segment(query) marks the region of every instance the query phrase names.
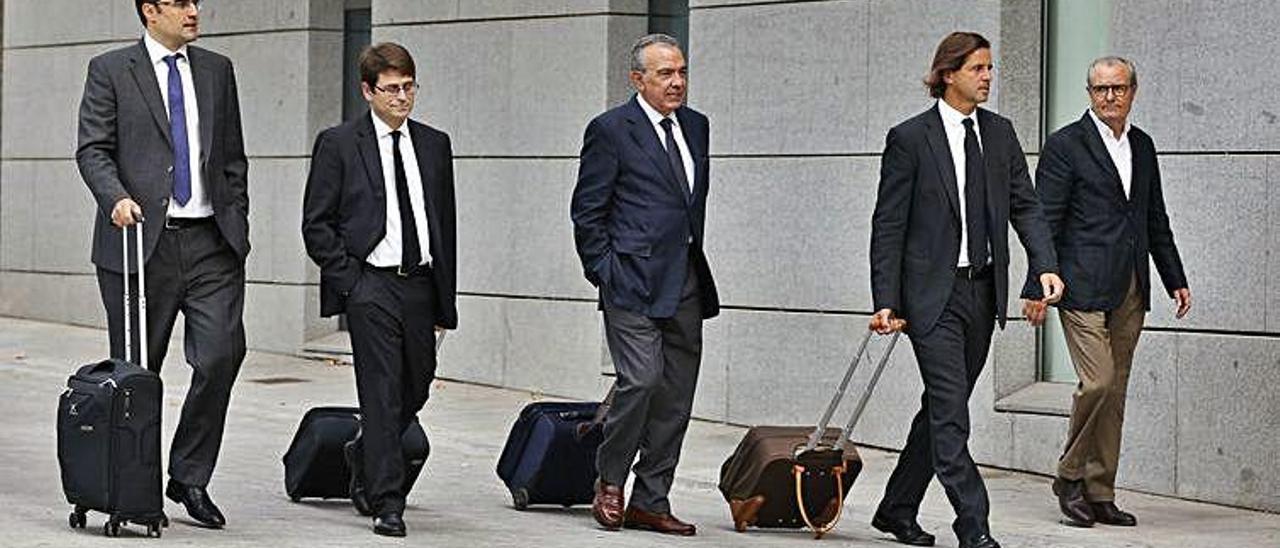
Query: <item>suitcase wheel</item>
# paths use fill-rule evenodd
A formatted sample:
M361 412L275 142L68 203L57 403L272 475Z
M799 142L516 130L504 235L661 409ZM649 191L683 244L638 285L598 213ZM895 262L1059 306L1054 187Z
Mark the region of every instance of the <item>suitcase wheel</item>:
M162 527L161 523L157 522L158 523L147 524L147 536L150 537L160 538L162 534Z
M69 514L69 524L71 528L85 528L86 526L87 518L85 512L80 512L78 509Z
M103 535L110 537L118 537L120 533L120 523L113 519L109 519L103 526Z
M526 488L516 488L511 490L512 502L515 509L522 511L527 509L529 505L529 494Z

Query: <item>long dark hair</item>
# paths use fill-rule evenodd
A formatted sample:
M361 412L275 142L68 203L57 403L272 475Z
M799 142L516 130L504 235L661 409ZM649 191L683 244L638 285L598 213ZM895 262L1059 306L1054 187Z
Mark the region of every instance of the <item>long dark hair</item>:
M968 56L978 49L991 49L990 42L980 34L969 32L953 32L944 38L938 46L929 72L925 77L923 81L928 90L931 97L940 98L944 95L947 85L944 78L950 73L960 69Z

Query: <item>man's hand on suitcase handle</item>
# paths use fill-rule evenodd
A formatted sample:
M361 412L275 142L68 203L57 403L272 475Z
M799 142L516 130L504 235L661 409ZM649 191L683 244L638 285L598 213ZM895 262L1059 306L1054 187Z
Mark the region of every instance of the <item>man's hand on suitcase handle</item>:
M869 328L879 334L883 335L903 331L908 323L904 320L895 318L892 310L887 308L878 311L872 316L869 324Z
M115 226L122 228L133 225L143 220L141 207L130 198L123 198L116 203L113 209L111 216L112 221Z

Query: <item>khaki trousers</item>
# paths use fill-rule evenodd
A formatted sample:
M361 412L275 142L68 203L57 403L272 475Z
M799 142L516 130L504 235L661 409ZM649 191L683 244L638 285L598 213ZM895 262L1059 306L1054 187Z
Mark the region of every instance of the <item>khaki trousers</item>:
M1109 311L1087 311L1059 310L1069 352L1079 379L1074 396L1067 443L1058 464L1058 476L1068 480L1084 480L1085 496L1091 502L1108 502L1114 500L1114 488L1120 450L1127 389L1133 355L1146 316L1135 275L1125 300L1116 309Z

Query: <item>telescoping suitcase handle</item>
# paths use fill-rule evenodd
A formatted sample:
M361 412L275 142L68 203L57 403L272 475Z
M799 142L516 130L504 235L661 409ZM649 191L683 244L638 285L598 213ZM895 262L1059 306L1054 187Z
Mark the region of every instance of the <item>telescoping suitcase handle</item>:
M817 426L808 439L806 444L798 453L814 450L819 444L828 425L844 396L852 378L866 352L869 343L875 332L868 328L830 403L824 412ZM865 408L898 340L900 332L894 332L886 349L879 359L871 378L868 383L846 425L843 434L834 448L842 451L852 437L852 432Z
M147 304L145 290L143 232L142 225L143 221L139 219L135 225L136 247L136 258L137 294L139 321L139 362L134 362L144 368L148 368ZM124 343L125 361L132 362L132 332L131 325L129 269L130 261L128 239L128 226L123 226L122 231L122 252L124 319Z

